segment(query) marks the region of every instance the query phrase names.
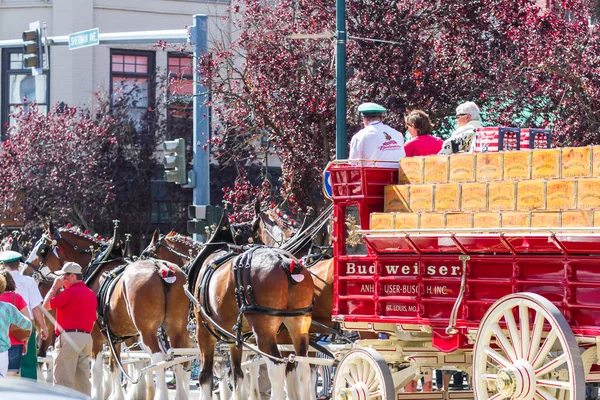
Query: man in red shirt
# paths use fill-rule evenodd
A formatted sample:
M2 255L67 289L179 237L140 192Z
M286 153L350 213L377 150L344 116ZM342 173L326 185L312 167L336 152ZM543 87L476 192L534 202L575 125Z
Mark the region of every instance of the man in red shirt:
M97 302L96 295L82 281L82 269L79 264L72 262L66 262L61 270L54 272L58 276L54 282L52 287L46 296L43 305L46 310L56 310L56 320L55 333L57 337L55 346L57 353L54 368L54 385L60 385L75 389L89 396L91 392L90 373L90 360L92 349L92 341L91 332L97 317ZM62 292L58 293L62 287L66 288Z

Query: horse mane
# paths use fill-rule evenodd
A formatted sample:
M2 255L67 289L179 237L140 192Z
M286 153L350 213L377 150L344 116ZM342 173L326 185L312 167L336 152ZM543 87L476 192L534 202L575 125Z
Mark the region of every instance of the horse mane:
M165 239L169 241L174 242L190 247L195 248L197 249L202 247L202 244L195 241L193 238L179 234L175 231L171 231L170 233L166 235Z
M267 211L263 211L263 214L267 215L271 221L272 221L281 229L285 231L293 231L294 229L293 219L290 219L287 214L283 214L279 215L279 213L272 209L268 209Z
M98 246L102 246L106 244L108 239L103 238L99 239L93 236L88 233L82 232L80 227L74 226L76 227L63 227L59 228L59 233L69 233L73 235L90 241L98 245Z

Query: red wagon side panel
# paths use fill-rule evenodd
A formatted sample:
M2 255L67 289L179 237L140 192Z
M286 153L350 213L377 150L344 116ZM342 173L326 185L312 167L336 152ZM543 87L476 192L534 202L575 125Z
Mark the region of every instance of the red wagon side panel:
M332 165L329 169L332 179L333 196L335 204L334 241L335 263L334 298L334 318L358 322L378 322L398 324L425 325L439 331L448 326L450 315L460 290L463 268L459 256L467 253L470 257L466 270L466 292L458 313L457 327L464 332L468 328L476 328L484 314L495 301L510 293L529 292L540 294L556 305L569 322L575 334L600 336L600 235L594 234L579 235L545 233L541 234L495 233L468 234L422 233L367 233L364 238L367 248L364 255L348 255L346 213L347 207L357 207L362 230L368 230L369 213L383 211L383 186L397 182L397 170L382 168L364 168L348 165Z

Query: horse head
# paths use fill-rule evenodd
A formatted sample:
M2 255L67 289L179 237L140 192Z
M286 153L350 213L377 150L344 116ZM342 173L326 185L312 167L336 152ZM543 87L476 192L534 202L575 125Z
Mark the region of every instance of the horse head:
M181 267L183 267L199 253L203 246L201 243L195 241L193 238L181 235L173 231L166 235L160 235L159 230L155 230L150 243L142 253L141 258L150 257L159 259L169 261Z
M260 200L256 200L254 210L254 218L252 222L252 229L255 235L259 237L266 246L280 247L297 232L294 219L291 218L277 209L273 209L261 210L260 204Z
M53 222L44 225L42 235L33 248L26 261L27 271L43 279L48 279L50 274L62 268L65 262L70 261L76 262L85 268L89 263L93 257L94 253L101 247L105 245L101 238L96 238L75 228L55 228Z

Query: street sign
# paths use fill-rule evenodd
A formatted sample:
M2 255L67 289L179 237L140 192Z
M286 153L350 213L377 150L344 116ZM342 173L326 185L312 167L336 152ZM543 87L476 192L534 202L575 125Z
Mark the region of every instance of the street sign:
M95 28L88 30L69 34L68 49L72 50L92 46L99 44L99 28Z
M324 195L329 199L331 200L333 195L333 191L331 181L331 173L327 170L326 169L323 173L323 187L322 185Z

